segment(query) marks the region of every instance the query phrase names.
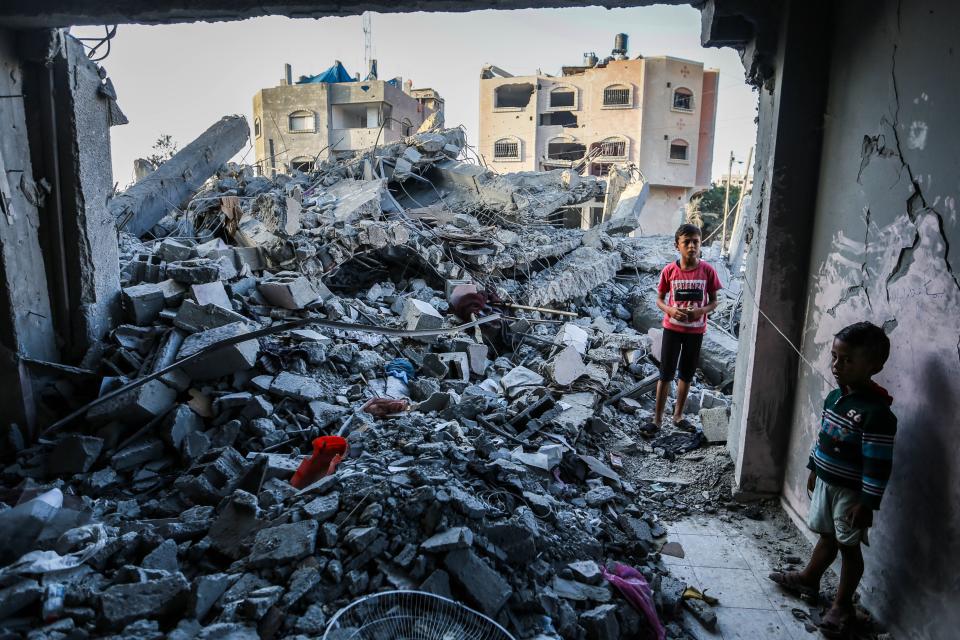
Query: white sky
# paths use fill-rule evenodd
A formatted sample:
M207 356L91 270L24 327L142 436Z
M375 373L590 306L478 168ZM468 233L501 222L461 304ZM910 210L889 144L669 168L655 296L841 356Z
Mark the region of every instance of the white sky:
M705 49L700 46L700 13L687 5L606 10L600 7L447 13L373 14L373 50L382 80L397 76L412 79L415 87L432 87L445 98L447 126L465 125L470 143L475 142L478 126L479 76L482 65L492 63L520 76L537 71L558 75L563 64L580 64L583 52L594 50L601 59L610 53L616 32L629 34L629 57L667 55L701 61L720 70L719 93L713 168L714 179L725 171L730 150L742 162L756 139L756 96L744 82L739 55L732 49ZM251 120L253 95L261 88L278 85L286 61L293 65L294 78L321 72L339 58L350 73L363 72L364 42L360 16L343 18L299 19L272 17L233 22L157 26L121 25L108 58L102 62L116 86L120 105L131 123L111 129L114 178L122 187L132 181L132 160L149 154L159 134L170 133L181 148L225 114L241 113ZM72 29L73 35L99 35L103 28ZM250 149L245 160L252 162L254 153Z

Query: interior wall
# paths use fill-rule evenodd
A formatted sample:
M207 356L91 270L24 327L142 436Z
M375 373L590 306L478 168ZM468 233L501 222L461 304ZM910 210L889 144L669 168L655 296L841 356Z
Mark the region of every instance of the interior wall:
M956 261L960 238L957 203L960 198L960 121L960 83L956 27L960 22L960 5L945 1L853 0L835 8L834 51L827 108L802 348L806 358L829 379L829 349L834 333L852 322L868 320L885 327L892 343L891 357L876 380L892 393L899 426L895 442L893 473L865 553L867 566L862 589L865 605L888 624L897 638L954 638L960 625L960 611L955 607L960 563L960 383L960 264ZM808 511L805 464L818 427L822 402L833 383L803 367L797 386L784 491L786 502L802 516Z

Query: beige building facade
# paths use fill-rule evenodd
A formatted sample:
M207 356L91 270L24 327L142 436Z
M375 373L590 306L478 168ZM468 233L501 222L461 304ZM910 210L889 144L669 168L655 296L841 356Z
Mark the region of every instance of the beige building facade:
M253 138L258 172L268 175L312 168L316 163L332 157L342 157L378 144L391 143L415 132L426 119L435 112L443 112L444 100L433 89L413 89L410 80L401 87L402 80L398 78L388 81L375 79L328 82L322 81L293 83L289 64L285 75L279 86L259 90L253 98Z
M502 173L572 167L584 175L605 176L613 164L633 164L651 185L650 195L641 218L642 234L672 233L683 218L691 195L710 186L717 98L718 70L704 68L703 63L666 56L626 59L625 52L626 37L619 36L615 56L599 62L593 54L585 54L583 65L564 67L560 76L544 75L514 76L496 67L486 66L481 74L479 149L489 167ZM584 215L582 227L597 223L595 206L593 216Z

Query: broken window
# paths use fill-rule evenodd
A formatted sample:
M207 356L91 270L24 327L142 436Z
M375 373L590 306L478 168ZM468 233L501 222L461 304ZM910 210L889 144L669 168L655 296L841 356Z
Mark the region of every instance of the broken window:
M629 87L622 85L614 85L604 89L603 102L603 106L631 106L631 91Z
M614 163L604 162L595 162L590 164L590 168L589 175L600 177L604 177L609 174L610 170Z
M574 108L576 105L576 95L574 89L567 87L563 87L552 90L549 95L549 108L560 108L569 107Z
M578 126L577 117L572 111L554 111L552 112L540 114L539 119L540 126L546 126L557 125L569 128L574 128Z
M599 143L595 143L590 147L594 148L599 147L599 156L611 158L623 158L627 156L627 143L625 139L621 138L608 138Z
M688 144L686 141L679 139L675 139L670 143L669 156L670 160L684 161L688 160Z
M260 137L262 132L261 129L261 120L258 116L258 118L255 118L254 125L254 129L255 137Z
M547 151L547 159L554 160L575 161L581 159L585 155L586 149L585 145L563 138L557 138L548 142Z
M511 139L499 139L494 144L494 159L519 159L519 141Z
M673 108L677 110L686 111L693 111L693 95L692 91L686 88L680 87L675 90L673 94Z
M289 114L288 119L288 128L291 132L314 131L316 130L314 113L309 111L301 110Z
M534 91L533 85L528 83L501 85L495 89L495 108L517 108L522 109L527 106Z
M312 171L313 167L313 158L306 156L302 156L293 159L291 162L291 170L296 170L305 173Z

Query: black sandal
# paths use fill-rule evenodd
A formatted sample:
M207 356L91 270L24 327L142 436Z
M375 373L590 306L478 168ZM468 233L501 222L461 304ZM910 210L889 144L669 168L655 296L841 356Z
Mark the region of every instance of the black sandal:
M654 436L660 429L659 425L652 421L648 421L640 427L640 435L645 438L649 438Z
M682 418L681 420L673 422L674 427L683 431L694 433L697 429L697 427L686 419Z
M831 607L825 615L818 626L818 628L825 637L831 639L844 639L849 637L855 625L856 619L856 615L855 610L851 609L847 610L841 610L835 607ZM839 613L834 614L835 610Z
M799 578L800 573L793 571L791 572L773 572L768 575L769 579L791 594L804 599L809 599L816 598L819 594L819 588L812 587L802 582Z

